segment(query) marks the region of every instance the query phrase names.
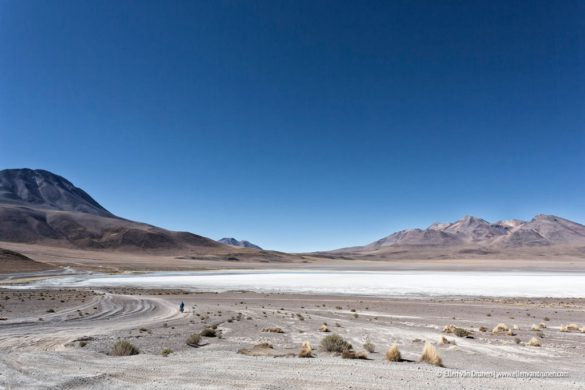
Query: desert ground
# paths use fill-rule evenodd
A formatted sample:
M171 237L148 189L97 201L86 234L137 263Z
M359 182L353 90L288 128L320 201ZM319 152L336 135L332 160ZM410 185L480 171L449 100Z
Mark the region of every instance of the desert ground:
M24 289L12 287L0 290L0 386L13 389L78 388L196 388L219 389L242 388L277 389L300 388L322 389L455 388L503 388L561 389L585 387L584 356L581 349L585 336L580 330L585 324L585 299L426 298L388 298L289 294L262 294L244 291L196 293L178 290L151 290L130 288L76 289ZM325 337L334 334L342 336L363 359L344 358L341 354L322 350L319 345ZM442 360L442 367L418 361L426 341L434 346ZM132 356L112 356L113 344L122 340L130 342L140 353ZM403 361L386 361L386 352L392 344L397 344ZM298 358L301 345L308 340L312 347L311 358ZM192 347L186 343L191 334L201 334L200 340ZM546 373L557 377L527 378L531 372ZM500 323L506 324L511 331L491 332ZM442 331L448 324L467 331L455 330L455 334ZM538 339L540 346L530 346L531 338ZM183 300L186 312L181 313L178 306ZM579 329L560 329L574 323ZM509 374L517 377L495 377ZM368 348L367 356L360 355Z

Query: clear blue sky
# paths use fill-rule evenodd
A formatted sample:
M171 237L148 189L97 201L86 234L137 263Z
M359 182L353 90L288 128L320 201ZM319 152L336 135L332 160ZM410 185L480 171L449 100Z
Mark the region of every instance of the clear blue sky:
M585 1L255 1L0 1L0 168L40 167L67 177L117 215L177 230L186 230L217 239L227 235L249 240L268 248L292 251L326 249L367 243L400 229L457 219L468 213L492 220L503 218L529 218L538 213L552 213L585 223Z

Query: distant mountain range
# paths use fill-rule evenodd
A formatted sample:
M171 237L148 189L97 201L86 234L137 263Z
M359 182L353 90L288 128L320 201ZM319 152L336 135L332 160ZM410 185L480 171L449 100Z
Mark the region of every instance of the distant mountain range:
M218 241L187 232L176 232L118 217L104 208L87 193L64 178L44 170L20 169L0 170L0 242L20 243L81 249L176 254L188 258L202 256L230 259L253 259L257 261L278 261L292 258L299 259L313 255L330 258L397 259L443 259L491 256L495 258L527 257L532 258L563 256L585 257L585 226L560 217L549 215L538 215L529 221L508 220L492 223L480 218L469 216L451 223L435 223L425 229L410 229L397 232L367 245L302 255L288 255L283 253L263 250L258 245L232 238L224 238Z
M345 248L327 252L339 255L350 255L386 257L399 257L442 258L474 255L505 254L509 255L528 254L554 254L585 255L585 226L560 217L549 215L538 215L529 221L511 219L492 223L477 217L467 216L460 220L449 223L435 223L425 229L409 229L400 231L364 246Z
M87 249L106 249L132 251L171 251L193 249L210 250L224 246L216 241L192 233L171 231L143 223L127 220L114 215L103 207L88 194L64 178L44 170L20 169L9 169L0 171L0 241L39 244Z
M252 248L260 250L262 249L261 247L250 242L245 240L240 241L234 238L230 237L219 239L218 242L228 245L236 247L247 248Z

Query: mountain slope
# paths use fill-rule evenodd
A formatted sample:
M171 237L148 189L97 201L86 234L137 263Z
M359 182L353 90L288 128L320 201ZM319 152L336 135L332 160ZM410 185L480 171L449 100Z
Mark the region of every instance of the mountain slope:
M0 241L53 245L85 249L106 249L130 251L139 250L170 251L187 249L218 248L223 246L213 240L187 232L175 232L142 223L126 220L116 216L109 212L84 191L76 187L64 178L43 170L20 169L0 170Z
M29 206L30 207L56 210L80 212L109 217L114 216L104 208L83 190L74 186L71 182L62 177L44 170L20 169L9 169L0 171L0 203Z
M538 215L529 221L509 220L492 223L477 217L467 216L460 220L450 223L434 223L426 229L410 229L397 232L367 245L336 250L328 253L384 258L453 258L474 255L502 255L506 257L521 255L525 256L560 255L585 256L585 226L556 216L546 215Z
M23 272L36 272L54 269L57 268L51 265L35 261L20 253L5 249L0 248L0 274L4 273Z
M219 240L218 241L218 242L235 247L246 248L252 248L260 250L262 249L261 247L250 242L245 240L238 240L232 237L227 237Z

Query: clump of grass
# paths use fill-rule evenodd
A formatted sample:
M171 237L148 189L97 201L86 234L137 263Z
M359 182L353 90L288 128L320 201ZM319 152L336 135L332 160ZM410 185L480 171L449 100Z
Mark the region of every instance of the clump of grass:
M166 348L161 351L161 355L164 357L168 357L172 352L173 354L173 350L169 348Z
M201 335L197 333L195 333L193 334L187 338L186 343L189 346L193 347L197 347L200 345L201 339Z
M503 323L501 323L497 325L493 328L492 333L496 334L509 331L509 327L505 324Z
M285 333L281 328L277 327L266 327L261 330L261 332L272 333Z
M200 333L201 336L204 337L216 337L217 335L217 333L215 329L211 328L204 328Z
M516 336L516 335L510 328L506 334L509 336Z
M359 359L368 360L368 356L367 352L363 351L357 352L350 350L344 350L341 355L343 359Z
M531 346L536 347L540 347L541 345L541 343L539 339L535 337L533 337L528 341L528 345Z
M445 325L443 329L443 333L454 334L458 337L467 337L471 336L471 332L465 329L456 326L451 324L452 325Z
M519 326L515 324L513 326L514 331L515 330L519 330Z
M579 329L578 325L574 323L572 323L567 325L567 330L570 331L578 331Z
M130 356L139 354L139 350L134 345L127 341L123 340L116 342L112 348L111 355L114 356Z
M300 350L298 354L298 357L301 358L309 358L313 357L312 351L312 347L309 341L304 341L306 342L303 342Z
M320 347L323 351L340 353L353 349L352 345L340 336L336 334L332 334L327 336L322 339L320 343Z
M393 344L388 350L386 353L386 360L387 360L391 362L400 362L402 359L400 351L397 344Z
M330 331L326 323L324 323L320 326L319 331L322 332L330 332Z
M533 323L530 329L532 331L540 331L541 329L540 325L534 324Z
M375 346L372 342L368 340L369 341L365 341L367 342L363 344L363 348L368 352L370 353L374 353L375 351Z
M563 325L561 325L560 328L560 332L567 332L569 331L567 326Z
M253 348L249 349L241 348L243 349L238 350L238 353L243 354L249 356L273 356L273 348L272 344L267 342L263 342L254 346Z
M436 366L443 367L443 362L436 349L432 344L426 342L423 348L423 350L419 361L434 365Z
M542 319L545 321L550 321L550 318L546 316Z
M484 326L481 326L479 329L480 332L487 332L488 330L488 328Z

